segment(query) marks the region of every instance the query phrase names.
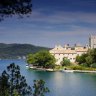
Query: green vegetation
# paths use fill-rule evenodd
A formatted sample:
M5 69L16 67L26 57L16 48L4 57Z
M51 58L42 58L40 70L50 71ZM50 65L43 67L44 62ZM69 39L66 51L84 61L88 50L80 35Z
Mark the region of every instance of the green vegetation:
M78 64L81 64L86 62L86 59L85 58L89 55L85 54L82 54L80 57L79 54L76 58L76 62L78 62Z
M16 67L14 63L11 63L13 64L9 64L11 65L7 67L7 71L3 71L2 75L0 77L0 96L6 96L6 92L7 94L7 96L15 96L17 93L17 96L23 96L30 95L32 91L30 86L27 85L25 77L20 74L20 67L17 65Z
M54 69L57 70L59 70L63 68L62 66L58 65L56 65Z
M49 48L42 47L36 46L29 44L8 44L0 43L0 59L17 59L17 58L26 56L31 53L35 53L41 50L49 50Z
M71 70L81 70L92 71L96 71L96 68L91 67L87 67L80 65L76 65L64 66L57 65L56 67L55 65L54 71L59 71L64 69Z
M96 48L94 49L87 50L89 51L85 54L80 55L82 56L77 56L76 61L76 63L77 61L79 65L87 67L91 67L96 68Z
M68 69L75 70L81 70L92 71L96 71L96 68L87 67L79 65L73 65L65 67Z
M45 82L42 80L34 80L33 90L32 92L32 88L27 84L25 77L21 75L20 71L20 67L19 66L14 64L13 62L12 64L11 64L8 66L6 71L3 71L1 76L0 77L0 96L44 96L45 93L49 92L49 90L46 86L45 88Z
M53 55L50 54L49 51L40 51L34 54L29 54L27 58L27 63L32 64L34 66L36 66L46 68L54 68L55 67L55 63L56 61Z
M33 96L44 96L45 93L49 92L49 90L46 86L45 88L45 82L42 80L34 80L34 86L33 84L34 91Z
M68 66L69 69L76 70L85 70L86 68L82 66L78 65L74 65L72 66Z
M66 58L63 58L63 61L61 63L62 66L70 66L71 64L70 60Z

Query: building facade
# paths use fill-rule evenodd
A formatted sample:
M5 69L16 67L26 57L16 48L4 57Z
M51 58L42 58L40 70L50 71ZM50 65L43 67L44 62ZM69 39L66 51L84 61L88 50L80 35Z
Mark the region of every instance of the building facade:
M64 47L63 47L59 45L57 46L54 47L56 48L51 49L49 52L55 57L56 61L56 65L60 65L62 60L64 59L62 58L67 58L68 59L72 62L74 63L76 60L76 56L79 55L79 56L82 55L82 54L87 52L88 50L88 48L87 47L77 46L77 45L71 48L71 47L65 45Z
M96 48L96 35L93 36L92 34L89 38L89 45L91 49L94 48Z

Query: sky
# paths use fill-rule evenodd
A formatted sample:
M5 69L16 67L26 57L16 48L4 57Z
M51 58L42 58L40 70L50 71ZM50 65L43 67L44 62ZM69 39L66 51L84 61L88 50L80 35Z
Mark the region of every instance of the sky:
M0 23L0 43L19 43L23 44L27 43L28 44L32 44L38 46L51 47L51 48L55 46L56 45L60 45L64 46L64 44L70 44L71 46L77 43L83 45L84 45L88 44L88 40L90 35L96 35L96 0L32 0L33 5L32 9L33 11L29 18L25 17L22 19L19 18L15 16L11 18L5 18L5 20L1 22Z

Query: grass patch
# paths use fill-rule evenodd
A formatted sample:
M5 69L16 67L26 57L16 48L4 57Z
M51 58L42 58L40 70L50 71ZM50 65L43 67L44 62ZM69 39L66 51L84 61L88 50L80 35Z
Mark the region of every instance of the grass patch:
M92 71L96 71L96 68L87 67L76 65L72 66L68 66L66 67L72 70L85 70Z

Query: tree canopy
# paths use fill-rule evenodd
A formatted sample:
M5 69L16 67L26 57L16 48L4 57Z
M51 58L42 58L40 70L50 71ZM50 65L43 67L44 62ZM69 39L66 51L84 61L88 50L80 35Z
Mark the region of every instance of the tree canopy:
M32 0L0 0L0 20L2 20L6 17L13 16L13 15L17 15L21 17L27 14L30 14L32 11Z
M19 66L14 64L13 62L12 64L11 64L7 67L7 71L3 71L2 75L0 77L0 84L1 82L0 87L1 90L0 91L0 96L7 96L5 95L10 96L16 96L13 94L18 94L18 96L22 96L31 95L32 94L32 90L30 86L27 85L25 77L20 74L20 67Z
M19 66L14 64L13 62L12 64L11 64L8 66L6 71L4 70L1 75L0 78L0 96L44 96L45 94L45 93L49 92L49 91L48 87L45 87L45 82L42 80L34 80L34 83L32 87L31 87L27 84L26 79L25 77L21 75L20 71L20 67ZM33 92L32 90L33 87Z
M27 58L27 62L30 64L37 66L39 66L45 68L54 68L55 67L55 63L56 61L53 55L50 54L49 51L40 51L35 54L29 54Z
M64 66L70 66L71 64L70 60L66 58L63 58L63 61L61 61L61 65Z
M45 93L49 92L49 90L46 86L45 88L45 82L42 80L34 80L34 84L31 88L27 83L25 77L21 75L20 71L20 67L19 66L14 64L13 62L12 64L11 64L8 66L6 71L3 71L0 77L0 96L44 96ZM32 90L33 87L33 92Z
M80 65L83 65L89 67L96 67L96 48L92 49L88 50L89 51L85 54L80 55L82 56L78 56L77 55L76 60Z
M34 80L34 86L33 84L34 91L33 96L44 96L45 93L49 92L49 91L48 87L45 87L45 82L42 80Z
M88 54L82 54L81 56L77 55L76 59L76 63L77 61L80 65L81 64L86 62L86 56L87 58Z

